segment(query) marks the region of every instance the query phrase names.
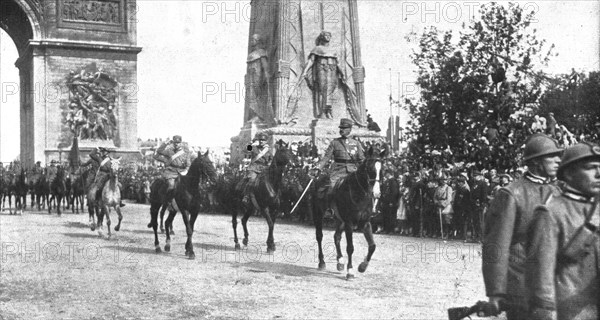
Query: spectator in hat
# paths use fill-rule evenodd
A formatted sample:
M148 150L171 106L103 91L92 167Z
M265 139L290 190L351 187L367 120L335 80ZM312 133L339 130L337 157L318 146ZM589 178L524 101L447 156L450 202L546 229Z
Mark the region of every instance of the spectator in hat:
M381 196L379 202L383 219L383 233L389 234L395 230L396 215L398 208L400 196L400 189L399 184L391 169L386 169L384 175L381 192Z

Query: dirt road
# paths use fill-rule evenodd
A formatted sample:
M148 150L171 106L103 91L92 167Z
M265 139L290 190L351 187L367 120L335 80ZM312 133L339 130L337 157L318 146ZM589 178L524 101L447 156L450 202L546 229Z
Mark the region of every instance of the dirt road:
M170 253L155 254L152 230L145 227L149 220L148 205L126 204L122 229L108 241L89 229L87 214L74 215L68 212L60 217L42 212L27 212L19 216L10 216L4 211L0 216L0 319L307 319L446 319L447 307L467 305L485 297L481 273L481 245L376 234L377 249L367 271L361 275L356 268L367 252L364 236L355 233L355 266L356 280L345 281L345 273L336 272L332 230L325 230L327 270L318 271L313 227L298 224L278 223L275 228L277 251L273 254L266 254L267 225L261 217L252 217L249 223L250 245L240 251L234 251L230 217L223 215L201 215L196 222L195 242L196 260L188 260L184 254L184 227L180 215L175 220L175 234ZM159 234L161 245L164 249L164 234ZM345 255L345 238L342 238L343 250ZM113 228L117 215L113 212Z

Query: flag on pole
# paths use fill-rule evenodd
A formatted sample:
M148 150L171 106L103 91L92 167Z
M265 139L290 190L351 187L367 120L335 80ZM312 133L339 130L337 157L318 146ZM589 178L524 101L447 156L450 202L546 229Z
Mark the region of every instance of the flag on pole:
M71 149L69 153L69 163L71 168L75 168L79 167L80 161L78 143L78 138L74 136Z

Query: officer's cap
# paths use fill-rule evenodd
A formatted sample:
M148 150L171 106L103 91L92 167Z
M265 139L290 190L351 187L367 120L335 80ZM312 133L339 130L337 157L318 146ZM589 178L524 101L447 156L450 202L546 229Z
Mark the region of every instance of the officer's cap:
M109 153L111 152L107 149L103 147L98 147L98 150L101 152Z
M340 118L340 123L339 128L352 128L353 122L351 119L343 118L341 120Z
M179 135L174 135L172 141L173 139L173 142L177 143L181 143L182 141L182 137Z
M255 142L257 140L264 140L264 141L268 140L268 138L267 134L263 132L260 132L256 134L254 138Z
M558 169L557 173L557 177L562 180L564 180L564 173L565 169L574 163L586 159L591 159L600 160L600 146L592 143L586 142L582 142L584 143L579 143L566 149L562 156L561 163Z

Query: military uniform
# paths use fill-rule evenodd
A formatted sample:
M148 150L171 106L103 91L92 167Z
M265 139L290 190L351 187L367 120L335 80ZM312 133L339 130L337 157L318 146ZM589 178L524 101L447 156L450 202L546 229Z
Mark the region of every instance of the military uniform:
M328 180L323 181L323 186L319 189L319 193L322 197L327 189L331 192L333 188L340 179L357 170L358 166L365 158L364 152L361 143L354 139L342 136L342 137L332 140L318 164L318 168L323 168L330 160L334 160L328 170L329 176ZM340 128L352 128L352 121L348 119L341 119L340 124Z
M109 155L104 156L100 154L100 148L92 150L89 155L90 157L96 164L95 168L99 168L95 172L94 180L90 186L90 188L88 191L88 203L94 203L97 199L97 197L103 188L105 183L109 180L110 176L109 175L112 169L112 158L108 156ZM122 186L119 181L118 186L122 191ZM102 148L106 153L107 149Z
M535 209L535 217L528 235L527 255L528 259L526 277L530 310L528 319L556 319L560 320L583 319L599 319L600 271L600 238L598 231L600 224L600 181L598 172L600 159L600 146L588 143L580 143L565 150L557 175L565 183L562 189L562 194L551 199ZM572 169L567 176L565 172L567 168Z
M549 177L542 177L526 172L522 178L499 190L490 205L485 223L482 252L482 269L486 290L487 297L500 297L505 298L508 306L507 319L528 319L527 314L528 309L525 284L525 275L526 259L525 248L527 240L527 232L533 219L533 212L535 207L543 203L553 194L559 194L559 190ZM525 150L525 161L544 156L550 156L563 150L551 138L538 136L530 139ZM534 147L539 147L537 152L527 151L537 149Z
M166 180L168 185L167 192L169 193L174 190L174 180L180 175L185 175L191 163L189 155L182 149L176 150L173 148L168 148L169 144L164 142L156 151L154 158L159 161L165 163L166 167L161 176ZM181 142L181 136L173 136L173 142Z
M273 158L268 146L254 146L250 152L251 161L247 168L247 176L249 185L254 185L259 174L265 170L270 164Z
M49 184L53 182L56 177L58 169L56 166L56 161L54 160L52 160L50 166L47 167L46 174L46 178Z
M527 287L531 293L529 301L532 315L528 319L598 319L598 298L600 294L599 287L598 261L600 252L600 242L596 241L588 250L588 254L579 261L572 261L560 255L578 229L586 223L586 214L594 214L596 222L592 223L598 226L600 211L597 205L594 213L590 212L594 207L592 198L584 196L566 187L561 196L554 197L545 205L535 209L535 219L532 225L528 247L528 256L530 262L527 266Z

